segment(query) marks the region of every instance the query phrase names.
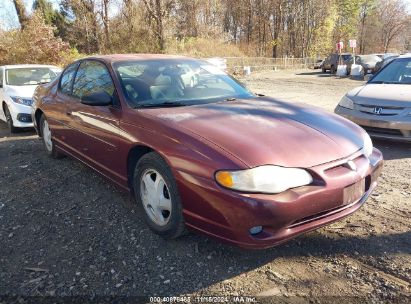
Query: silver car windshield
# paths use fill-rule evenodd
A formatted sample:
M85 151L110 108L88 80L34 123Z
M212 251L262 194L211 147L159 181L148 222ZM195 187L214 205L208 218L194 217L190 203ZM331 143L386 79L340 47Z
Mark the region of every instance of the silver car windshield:
M14 68L6 70L6 85L16 86L37 85L44 83L47 83L53 80L57 75L57 71L53 71L52 69L48 68Z
M130 106L135 107L147 105L159 106L174 105L190 105L220 101L227 99L244 98L250 98L255 96L236 80L217 67L205 61L196 60L174 59L160 59L158 60L145 60L118 62L114 63L114 68L120 80L123 92Z
M374 77L369 83L376 83L399 84L411 84L411 58L398 58L389 64Z

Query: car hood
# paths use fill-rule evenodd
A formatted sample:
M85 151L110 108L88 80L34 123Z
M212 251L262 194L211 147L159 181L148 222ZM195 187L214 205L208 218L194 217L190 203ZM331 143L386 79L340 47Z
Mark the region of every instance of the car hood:
M204 141L211 142L250 167L268 164L273 164L288 167L310 167L349 156L363 147L363 133L362 129L345 119L333 114L312 107L285 102L267 98L257 98L230 102L225 102L183 107L149 109L143 110L145 114L150 115L185 132L189 132Z
M11 96L15 97L14 96L31 99L37 86L37 85L20 86L16 86L6 85L4 89L7 94L7 95Z
M362 87L358 90L352 91L351 97L355 103L362 104L380 106L410 107L411 107L411 85L407 84L375 84L369 83Z

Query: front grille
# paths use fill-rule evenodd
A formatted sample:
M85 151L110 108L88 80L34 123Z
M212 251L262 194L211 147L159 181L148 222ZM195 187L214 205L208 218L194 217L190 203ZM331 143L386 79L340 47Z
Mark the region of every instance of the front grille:
M341 212L357 204L358 204L359 201L358 201L353 202L353 203L341 206L318 213L299 219L295 221L286 228L293 228L307 224L327 217Z
M356 109L361 112L364 113L380 116L392 116L400 114L404 109L403 107L387 106L370 105L366 105L358 104L357 106L356 104Z
M372 135L372 134L379 135L383 135L398 136L403 137L403 135L400 130L395 129L381 128L365 126L361 126L362 128Z

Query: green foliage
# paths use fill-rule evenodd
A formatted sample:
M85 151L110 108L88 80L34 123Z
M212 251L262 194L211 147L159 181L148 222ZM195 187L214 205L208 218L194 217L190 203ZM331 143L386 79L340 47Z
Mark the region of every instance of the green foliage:
M66 30L65 28L67 25L66 19L59 11L54 9L52 3L48 0L35 0L33 4L33 10L41 14L44 20L45 24L55 27L54 32L55 36L59 36L64 38L64 34Z
M336 21L335 36L334 34L335 41L342 40L347 41L356 37L358 28L358 20L360 11L361 3L365 0L336 0L337 7L338 17Z

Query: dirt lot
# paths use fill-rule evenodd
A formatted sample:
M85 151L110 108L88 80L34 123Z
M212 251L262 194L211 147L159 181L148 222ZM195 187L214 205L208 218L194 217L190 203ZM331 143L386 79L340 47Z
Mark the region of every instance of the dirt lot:
M247 251L222 244L201 235L191 234L175 241L165 241L150 232L144 223L139 209L135 208L128 194L121 192L89 168L70 158L55 160L46 157L41 144L31 131L9 137L4 124L0 124L0 295L54 295L58 296L145 295L251 295L272 296L265 301L302 302L310 301L364 302L361 298L365 296L372 302L411 301L411 145L375 142L376 146L383 151L386 162L380 185L362 209L347 219L300 237L284 245L264 251ZM344 92L362 83L348 79L339 79L311 71L295 72L266 72L255 74L245 80L254 91L294 101L303 101L332 111Z

